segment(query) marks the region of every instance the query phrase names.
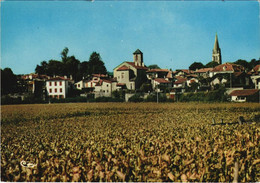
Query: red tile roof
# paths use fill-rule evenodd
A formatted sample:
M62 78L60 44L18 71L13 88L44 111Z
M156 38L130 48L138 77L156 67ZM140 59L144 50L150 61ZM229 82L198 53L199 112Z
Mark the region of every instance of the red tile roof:
M166 80L163 78L155 78L154 80L159 83L172 83L170 81Z
M121 67L116 70L118 71L123 71L128 70L130 69L126 66L125 65L121 66Z
M257 65L253 68L253 72L255 72L260 71L260 64L258 65Z
M202 68L196 71L194 72L197 73L205 73L213 70L213 68Z
M223 72L227 71L240 72L244 71L244 67L240 65L229 63L224 63L226 64L222 64L217 66L213 68L212 72Z
M152 69L145 72L151 73L154 72L169 72L169 70L167 69Z
M256 94L259 90L255 89L248 89L244 90L235 90L230 93L230 96L248 96Z
M62 80L69 80L71 79L67 79L63 77L54 77L56 78L51 78L47 80L49 81Z
M102 78L107 77L107 75L101 74L92 74L93 77L100 77L98 78L104 77Z
M123 83L117 83L117 86L125 86L127 84Z
M148 68L144 66L136 66L134 62L125 62L127 63L134 67L134 68L142 70L148 70Z
M187 81L187 79L185 78L179 78L178 80L173 83L176 84L181 84Z

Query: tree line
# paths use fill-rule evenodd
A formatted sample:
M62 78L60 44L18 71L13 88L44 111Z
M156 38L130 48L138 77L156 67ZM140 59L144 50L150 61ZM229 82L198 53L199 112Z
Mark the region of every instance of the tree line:
M63 76L72 77L76 82L82 79L83 77L87 78L87 77L92 75L93 74L107 74L107 70L101 57L99 53L95 52L93 52L90 56L89 61L85 61L81 62L73 56L68 56L69 50L66 46L61 53L61 60L54 60L52 59L47 62L46 61L42 61L39 66L38 64L35 69L35 73L40 74L44 74L50 76L58 76L56 75Z
M257 61L256 59L251 59L251 61L247 61L242 59L238 59L238 60L234 62L230 62L232 63L243 66L247 72L253 69L255 66L260 64L260 57ZM189 69L194 71L198 69L205 68L213 68L217 66L218 65L220 65L216 62L210 62L205 65L200 62L196 62L192 63L189 67Z

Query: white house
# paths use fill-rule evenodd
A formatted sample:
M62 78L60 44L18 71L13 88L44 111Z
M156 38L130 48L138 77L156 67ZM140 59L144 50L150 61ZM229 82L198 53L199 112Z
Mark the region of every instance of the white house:
M244 72L244 70L245 70L243 66L231 63L224 63L226 64L222 64L215 67L210 71L209 72L209 76L212 77L217 74L224 74L229 73L231 74L237 72Z
M159 89L158 91L160 92L160 86L162 86L166 88L171 88L172 86L172 82L163 78L156 78L152 80L151 81L151 82L153 90L155 90L157 87L158 85Z
M244 90L236 90L232 91L229 95L231 96L231 101L238 102L258 102L259 98L259 90L255 89L246 89Z
M48 79L46 82L46 86L47 94L49 97L56 98L66 98L68 94L69 84L69 79L66 79L62 77L55 77L57 78Z
M91 93L95 91L94 90L97 83L98 84L101 79L108 79L108 76L103 74L92 74L92 77L89 79L88 80L84 79L74 84L77 89L79 90L83 90L87 93Z
M252 74L251 79L254 85L255 85L255 89L260 89L260 65L256 65L252 70L250 73Z
M95 94L95 98L102 97L112 97L112 92L116 90L117 88L117 81L113 79L101 79L95 86L94 92Z

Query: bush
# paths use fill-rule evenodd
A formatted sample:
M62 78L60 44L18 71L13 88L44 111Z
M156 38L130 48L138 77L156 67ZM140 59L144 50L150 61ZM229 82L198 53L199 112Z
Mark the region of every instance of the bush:
M141 96L140 94L136 94L134 95L131 97L130 97L128 101L131 102L143 102L144 100Z
M123 99L118 98L106 97L97 97L99 98L89 100L89 102L123 102Z
M217 90L208 92L206 92L188 93L182 94L179 99L180 102L200 101L205 102L223 102L227 101L228 96L225 93L225 89L221 87Z
M147 97L145 100L147 102L157 102L157 94L152 94L148 96ZM161 102L166 102L167 100L167 98L165 94L161 93L159 94L158 95L158 101Z

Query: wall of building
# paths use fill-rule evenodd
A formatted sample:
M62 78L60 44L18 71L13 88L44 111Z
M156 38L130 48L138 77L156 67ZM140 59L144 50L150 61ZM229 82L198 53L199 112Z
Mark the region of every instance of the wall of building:
M48 96L52 97L61 98L66 98L68 93L68 81L64 80L59 80L55 81L46 81L46 88ZM56 81L56 85L55 83ZM51 86L50 84L51 82Z

